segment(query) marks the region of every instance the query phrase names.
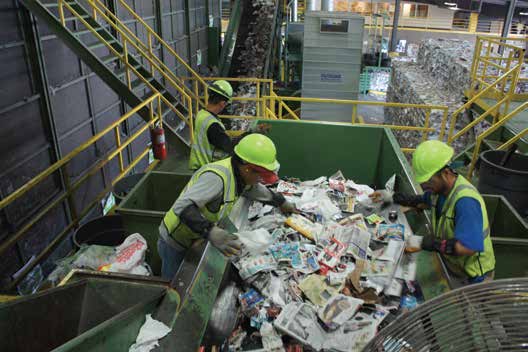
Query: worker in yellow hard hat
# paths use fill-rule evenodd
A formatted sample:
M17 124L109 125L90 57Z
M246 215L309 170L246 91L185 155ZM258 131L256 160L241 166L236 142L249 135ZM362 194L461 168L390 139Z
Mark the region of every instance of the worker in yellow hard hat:
M387 191L374 192L370 197L375 201L394 202L405 206L409 206L421 209L431 209L433 225L433 233L423 237L421 249L440 252L456 286L465 284L476 283L493 279L495 267L495 258L491 238L486 207L483 199L475 187L466 179L462 176L457 174L450 166L450 162L454 154L453 148L440 141L430 140L420 144L413 153L412 164L416 180L422 187L425 193L417 196L396 193L392 194Z
M159 227L160 235L158 242L158 248L162 262L162 276L169 279L173 277L182 261L187 250L197 239L207 239L226 256L235 255L240 250L241 244L237 236L226 231L219 224L221 220L229 216L234 204L240 196L245 196L251 199L279 207L285 212L292 212L296 211L294 204L285 200L281 194L271 191L262 184L274 184L278 179L279 163L276 158L276 148L271 139L261 134L250 134L242 138L234 148L234 156L219 161L207 164L196 171L180 195L165 216Z
M190 155L189 164L190 169L195 170L210 162L222 159L232 154L233 150L233 144L231 139L226 133L225 127L217 116L232 102L233 90L229 82L222 80L212 82L208 89L208 103L206 109L201 109L198 113L194 121L193 142Z

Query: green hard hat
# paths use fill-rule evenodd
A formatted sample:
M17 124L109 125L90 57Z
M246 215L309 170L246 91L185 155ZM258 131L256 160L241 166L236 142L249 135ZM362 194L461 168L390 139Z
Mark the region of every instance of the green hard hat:
M276 148L272 140L268 137L261 134L254 133L246 136L240 140L240 142L235 146L234 150L236 155L247 163L253 164L264 168L270 171L277 171L280 165L276 158Z
M226 98L228 102L232 102L233 91L232 87L229 82L228 82L224 80L217 80L212 83L209 87L210 90Z
M447 165L450 161L454 154L453 148L442 142L437 140L430 140L424 142L417 146L417 147L413 154L412 160L412 164L417 183L423 183L427 181L436 173Z

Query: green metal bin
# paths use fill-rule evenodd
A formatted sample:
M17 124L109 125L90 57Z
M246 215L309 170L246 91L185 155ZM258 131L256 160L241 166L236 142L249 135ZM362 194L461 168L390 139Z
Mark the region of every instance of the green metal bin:
M115 280L84 279L65 286L55 288L9 302L0 305L0 350L17 352L62 351L105 351L110 346L123 346L111 351L127 351L129 346L134 342L138 332L145 319L145 314L153 312L167 289L165 285L128 282ZM111 342L100 337L112 331ZM97 343L89 344L88 342L93 336L97 336ZM119 332L112 328L118 321L120 327Z
M149 250L147 256L147 261L156 275L160 275L161 263L157 248L158 233L158 228L165 214L170 208L181 192L189 180L191 176L165 172L158 172L154 171L147 174L130 192L127 196L116 209L116 212L122 215L125 229L131 233L139 233L147 240Z
M528 277L528 224L521 217L505 197L498 195L482 195L486 204L492 239L496 260L495 279L519 277Z

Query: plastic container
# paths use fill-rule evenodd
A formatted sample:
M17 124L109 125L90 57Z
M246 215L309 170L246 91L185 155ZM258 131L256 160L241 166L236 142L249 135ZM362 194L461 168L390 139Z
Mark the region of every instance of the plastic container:
M110 216L105 216L94 219L84 224L77 230L73 236L73 241L76 246L80 248L81 244L115 246L121 244L130 233L125 230L122 217L121 215L108 215Z
M482 153L480 156L481 163L479 175L478 189L482 193L503 195L519 213L523 217L528 217L528 156L516 153L512 154L506 165L502 166L499 165L506 152L495 150L489 150Z
M137 174L133 174L125 177L116 183L113 189L113 193L115 200L117 206L121 201L125 199L128 194L134 187L146 174L144 173L139 173Z

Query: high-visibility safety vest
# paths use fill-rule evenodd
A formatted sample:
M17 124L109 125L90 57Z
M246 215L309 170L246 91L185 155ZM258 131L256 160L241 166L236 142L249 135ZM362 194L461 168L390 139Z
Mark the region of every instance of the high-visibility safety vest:
M198 178L206 172L212 172L218 175L223 180L223 199L217 212L211 212L207 207L207 205L200 209L203 216L208 220L215 223L223 219L229 215L238 197L236 194L236 181L231 162L231 157L214 163L207 164L194 173L190 180L181 193L182 194L190 187L197 182ZM179 216L173 212L174 204L165 215L163 220L168 232L178 243L186 248L190 247L194 240L202 238L201 235L194 232L187 226L181 222Z
M495 266L495 258L491 239L487 213L485 204L483 198L473 185L463 177L459 175L455 184L444 203L440 216L437 218L436 205L438 200L438 196L433 196L432 201L433 207L432 211L433 229L436 237L445 240L451 239L455 237L455 206L458 200L464 197L469 197L477 200L481 206L483 227L482 233L477 235L482 235L484 239L484 251L475 253L471 256L460 256L444 255L445 262L449 269L456 274L463 277L463 275L472 278L483 275L488 272L494 270Z
M208 139L207 134L208 129L212 124L217 123L225 130L225 127L222 122L218 120L215 116L203 108L198 113L196 117L193 135L193 145L192 143L189 164L189 168L195 170L211 162L225 158L227 156L222 150L215 150L215 146L211 145Z

